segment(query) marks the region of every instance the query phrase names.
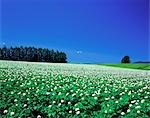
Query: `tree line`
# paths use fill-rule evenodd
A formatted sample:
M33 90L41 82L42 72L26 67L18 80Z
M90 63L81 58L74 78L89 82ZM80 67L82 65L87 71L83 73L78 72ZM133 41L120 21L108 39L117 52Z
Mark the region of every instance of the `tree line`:
M47 48L41 48L29 47L25 47L22 46L18 47L13 47L7 48L9 47L4 47L0 48L0 59L3 60L8 60L19 61L23 61L40 62L44 62L61 63L66 63L67 61L67 55L63 52L58 51L50 50Z

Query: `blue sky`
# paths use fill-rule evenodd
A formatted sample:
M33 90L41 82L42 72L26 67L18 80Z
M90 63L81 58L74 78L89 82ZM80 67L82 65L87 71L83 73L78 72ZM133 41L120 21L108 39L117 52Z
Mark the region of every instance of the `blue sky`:
M62 0L2 0L1 5L1 38L0 44L4 43L9 46L21 46L19 45L28 46L43 47L47 47L51 49L57 49L61 51L65 51L67 53L69 62L103 62L108 63L115 62L119 62L123 55L127 55L131 56L132 60L136 61L140 60L147 61L148 59L148 0Z

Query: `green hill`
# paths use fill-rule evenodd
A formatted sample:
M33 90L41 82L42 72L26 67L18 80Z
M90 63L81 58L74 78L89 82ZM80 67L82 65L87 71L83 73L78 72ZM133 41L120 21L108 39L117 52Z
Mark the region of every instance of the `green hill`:
M127 68L134 69L148 70L150 70L150 64L103 64L103 65L115 67Z

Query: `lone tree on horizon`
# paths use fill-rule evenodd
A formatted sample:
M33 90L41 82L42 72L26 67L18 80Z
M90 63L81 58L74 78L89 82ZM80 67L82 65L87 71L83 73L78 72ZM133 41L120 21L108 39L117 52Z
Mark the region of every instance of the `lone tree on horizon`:
M121 63L131 63L130 58L129 56L124 56L121 61Z

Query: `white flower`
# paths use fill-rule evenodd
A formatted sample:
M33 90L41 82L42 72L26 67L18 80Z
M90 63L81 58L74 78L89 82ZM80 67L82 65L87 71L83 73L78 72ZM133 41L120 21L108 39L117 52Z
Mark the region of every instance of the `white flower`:
M51 92L46 92L46 95L49 95L50 93Z
M53 106L51 105L47 106L50 108Z
M3 112L5 115L8 111L9 110L4 110Z
M80 111L77 111L76 114L80 114Z
M95 97L93 98L96 100L99 98Z
M10 115L14 115L16 113L12 112L11 111Z
M71 104L71 102L68 102L68 104Z
M70 110L69 113L72 113L72 110Z
M66 93L66 96L70 95L68 94L70 93Z
M64 100L61 100L61 103L64 103Z
M107 110L105 110L104 113L107 113Z
M61 106L61 103L59 103L58 106Z
M136 109L141 108L140 106L137 106L135 107Z
M76 95L75 93L71 95L73 96L72 97Z
M27 93L23 93L23 96L27 95L25 94Z
M121 115L125 115L125 113L123 112L121 112Z
M22 93L20 92L19 92L18 95Z
M26 105L28 104L24 104L24 107L28 106Z
M53 101L53 104L57 103L55 102L57 101Z
M140 113L139 109L137 112L138 113Z
M100 92L98 92L97 95L100 95Z
M129 104L129 107L132 107L132 104Z
M90 95L86 93L86 96Z
M145 100L143 100L145 99L141 100L141 103L144 103Z
M131 95L131 91L129 91L128 95Z
M92 96L95 96L95 94L92 94Z
M138 95L141 95L139 92Z
M146 98L148 98L148 96L143 97Z
M55 90L58 88L55 86L54 89Z
M75 108L75 111L78 111L79 109L80 108Z
M134 100L132 101L131 102L131 103L135 103L137 101Z
M15 99L14 102L17 102L17 99Z
M12 94L14 94L13 90L11 93Z
M82 93L79 95L82 96L84 94Z
M118 103L118 101L114 102L117 103Z
M105 98L105 100L109 100L109 98Z
M61 95L61 92L59 92L58 95Z
M39 114L37 117L38 118L42 118Z
M28 101L31 99L27 98Z
M130 110L130 109L128 109L127 111L129 114Z
M112 96L111 99L114 99L114 96Z

